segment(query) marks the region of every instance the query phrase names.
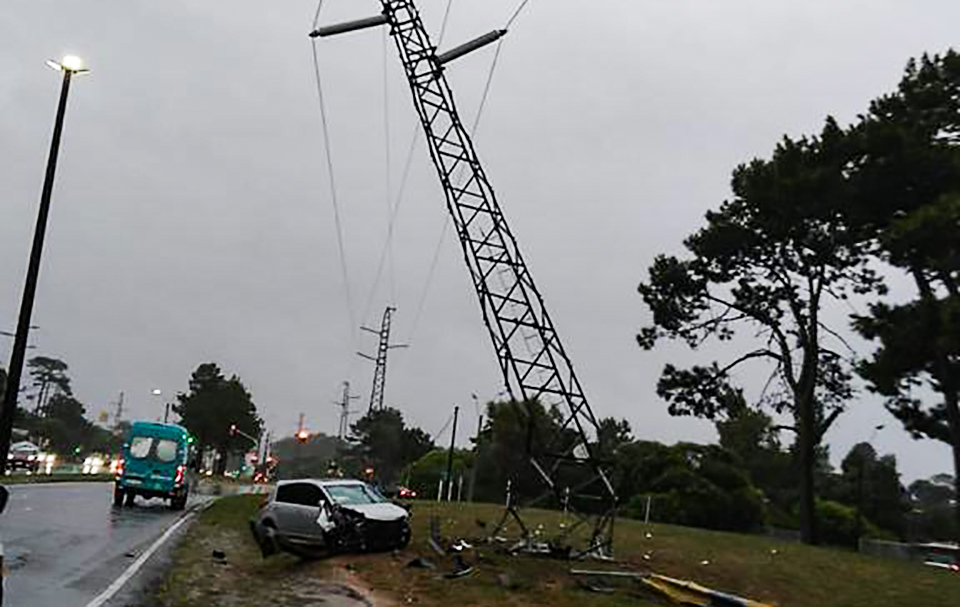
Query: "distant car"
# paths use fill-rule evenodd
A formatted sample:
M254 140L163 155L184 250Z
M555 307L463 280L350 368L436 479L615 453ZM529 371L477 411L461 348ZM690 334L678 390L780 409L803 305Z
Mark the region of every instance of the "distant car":
M916 545L915 548L921 551L924 564L930 566L949 570L956 573L960 573L960 545L943 543L928 543L926 544Z
M34 473L38 472L41 464L41 458L45 459L38 446L28 441L21 441L11 445L9 451L7 468L12 471L19 469Z
M279 481L251 523L251 530L264 555L268 556L281 549L307 558L335 552L388 550L406 547L411 537L408 510L390 501L370 485L361 480L337 479L304 479Z

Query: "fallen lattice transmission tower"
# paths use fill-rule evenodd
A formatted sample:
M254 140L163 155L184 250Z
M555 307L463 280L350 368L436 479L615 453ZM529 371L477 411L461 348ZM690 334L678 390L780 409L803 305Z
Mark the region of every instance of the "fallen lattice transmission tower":
M617 499L605 467L595 453L599 427L570 361L479 160L471 138L457 112L454 97L443 70L449 62L502 38L507 30L497 30L440 54L432 43L413 0L380 0L383 13L374 17L315 29L309 36L316 38L383 25L388 26L397 48L451 215L511 400L522 409L527 427L527 460L545 489L534 494L529 487L513 482L513 495L500 526L511 519L521 528L522 540L516 546L536 551L549 550L574 555L610 556ZM536 540L536 533L525 523L518 505L555 505L577 515L576 521L546 543ZM560 411L560 420L551 436L534 440L537 404ZM572 546L574 536L583 528L589 528L589 536L582 546Z

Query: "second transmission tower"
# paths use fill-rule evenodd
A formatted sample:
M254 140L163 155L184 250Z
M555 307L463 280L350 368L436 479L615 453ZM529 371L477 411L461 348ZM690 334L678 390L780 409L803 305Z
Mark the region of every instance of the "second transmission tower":
M377 356L373 357L361 352L357 353L362 357L375 362L375 368L368 412L383 409L383 404L387 367L387 359L389 350L397 348L403 348L407 345L399 344L390 344L389 340L392 314L396 311L396 307L388 306L385 310L379 330L363 326L361 329L379 335Z

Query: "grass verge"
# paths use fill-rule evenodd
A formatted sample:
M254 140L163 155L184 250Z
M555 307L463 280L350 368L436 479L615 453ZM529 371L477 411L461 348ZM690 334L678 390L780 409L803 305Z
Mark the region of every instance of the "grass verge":
M478 549L465 551L466 560L477 564L474 574L458 579L443 578L453 567L450 557L436 555L428 546L428 522L432 514L440 518L442 534L450 539L483 537L497 521L502 509L493 505L439 505L428 502L414 503L414 538L407 550L395 553L342 556L318 562L304 562L286 554L263 560L246 527L261 498L252 495L222 498L200 516L176 550L171 571L159 589L156 604L166 607L265 606L322 604L322 592L341 585L372 598L373 604L437 607L489 605L579 607L650 607L663 604L631 583L620 583L610 595L585 590L569 574L570 567L645 571L689 579L717 589L784 607L867 607L905 605L954 607L960 594L960 576L907 563L879 559L842 551L811 547L764 538L655 524L646 526L636 521L618 521L616 544L617 563L569 562L508 555L474 541ZM556 512L525 511L525 521L548 532L560 522ZM436 569L409 568L406 563L418 555L435 563ZM223 550L227 556L225 565L210 557L213 550ZM606 580L594 585L611 586Z

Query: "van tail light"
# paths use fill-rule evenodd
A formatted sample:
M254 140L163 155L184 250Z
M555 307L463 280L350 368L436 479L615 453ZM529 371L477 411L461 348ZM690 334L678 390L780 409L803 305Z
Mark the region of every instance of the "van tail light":
M183 483L184 477L185 466L179 465L176 471L176 475L174 481L177 486Z
M123 475L124 471L124 459L120 459L115 461L114 468L114 474L119 477Z

